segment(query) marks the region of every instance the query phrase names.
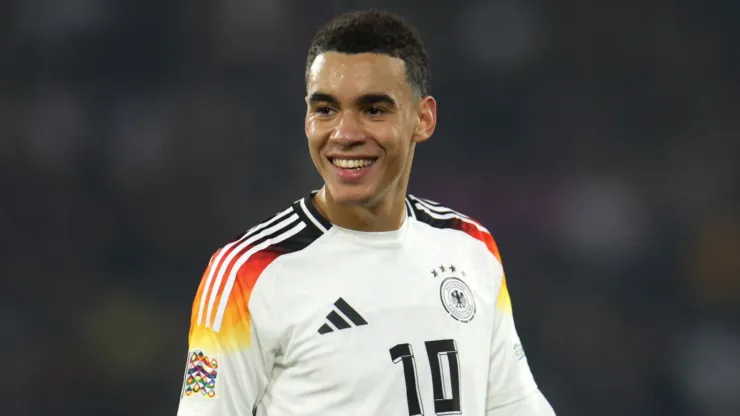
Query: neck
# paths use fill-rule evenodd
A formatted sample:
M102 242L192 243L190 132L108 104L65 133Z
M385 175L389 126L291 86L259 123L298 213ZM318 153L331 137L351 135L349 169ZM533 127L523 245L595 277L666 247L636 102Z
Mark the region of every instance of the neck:
M324 186L314 197L314 204L319 211L323 215L332 223L340 227L358 231L373 232L394 231L400 228L406 216L406 207L405 203L406 191L405 187L399 187L402 189L392 191L378 202L370 206L360 205L344 205L336 202Z

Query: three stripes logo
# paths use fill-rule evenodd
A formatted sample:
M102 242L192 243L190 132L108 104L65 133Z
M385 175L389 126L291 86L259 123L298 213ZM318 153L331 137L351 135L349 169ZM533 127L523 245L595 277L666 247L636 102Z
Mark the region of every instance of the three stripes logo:
M351 323L357 326L367 325L367 323L346 301L340 298L334 303L335 310L332 310L326 317L329 323L325 323L318 329L318 333L323 335L334 331L335 330L342 330L352 327ZM342 313L337 313L337 310Z

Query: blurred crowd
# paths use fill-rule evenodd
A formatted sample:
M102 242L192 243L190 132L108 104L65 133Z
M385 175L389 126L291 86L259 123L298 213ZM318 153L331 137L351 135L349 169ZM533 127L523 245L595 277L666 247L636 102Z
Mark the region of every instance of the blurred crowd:
M369 6L388 7L417 24L431 54L434 93L440 104L438 129L433 139L418 148L410 191L479 218L494 234L502 252L519 331L538 383L560 415L609 415L738 416L740 411L740 254L740 163L740 3L728 0L613 2L483 0L432 3L413 0L300 2L296 0L65 0L6 0L0 4L0 239L2 353L5 367L0 389L8 394L0 414L16 416L69 415L173 415L180 396L192 298L207 260L219 245L322 184L308 157L303 130L305 55L314 29L337 13Z

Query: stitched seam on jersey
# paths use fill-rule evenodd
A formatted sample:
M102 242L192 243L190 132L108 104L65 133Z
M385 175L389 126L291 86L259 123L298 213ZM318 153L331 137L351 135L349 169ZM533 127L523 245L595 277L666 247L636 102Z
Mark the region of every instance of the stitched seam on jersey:
M267 339L274 342L274 348L268 351L272 354L272 367L265 373L267 380L264 387L255 400L253 411L257 414L258 407L263 404L267 392L271 387L275 378L276 368L275 364L276 358L284 349L284 339L279 337L279 333L270 332L262 339ZM264 298L274 299L275 285L276 283L275 278L280 274L279 271L284 267L280 261L282 257L289 256L294 253L287 253L279 257L262 271L261 278L257 280L252 290L256 293L259 291L265 292ZM273 303L262 302L262 306L267 314L261 316L269 321L267 326L271 331L279 328L276 321L275 314L273 313L274 307ZM259 296L255 296L250 299L250 304L253 299L259 299ZM249 302L247 307L250 308Z
M486 411L496 410L508 406L510 406L523 401L527 399L533 395L536 394L539 389L535 382L531 386L533 389L522 396L511 401L506 402L502 404L490 408L486 405ZM491 396L487 395L486 400L493 399L499 397L506 396L505 392L504 394L498 394ZM509 389L514 391L517 389Z
M265 385L261 392L259 392L255 398L252 408L252 412L253 416L257 414L258 406L263 398L268 386L271 384L272 379L272 375L265 371L264 375L266 379ZM267 367L264 352L265 339L269 340L271 337L258 337L262 331L258 330L261 325L257 325L257 324L253 317L251 317L252 323L255 333L260 340L259 345L261 359L262 357L263 366L266 370ZM267 319L271 321L271 317L268 312ZM274 356L272 359L273 367L274 369ZM270 323L269 327L273 327L272 321ZM247 307L249 310L249 303Z
M259 405L261 405L267 390L271 385L273 380L272 374L268 375L268 380L263 389L261 393L257 396L253 405L252 412L252 416L258 416L257 412L259 407ZM274 370L274 366L273 364L273 368Z

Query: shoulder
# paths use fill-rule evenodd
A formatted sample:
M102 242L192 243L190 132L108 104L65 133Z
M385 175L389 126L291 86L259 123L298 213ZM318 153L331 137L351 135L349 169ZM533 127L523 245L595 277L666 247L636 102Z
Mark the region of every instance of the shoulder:
M408 194L406 201L409 214L418 221L438 229L452 229L461 232L485 245L500 263L501 259L498 247L491 233L482 223L471 217L458 211L431 200L422 198Z
M306 205L305 198L296 201L287 208L264 219L220 248L212 255L201 280L194 306L194 316L199 324L204 321L218 331L229 304L234 301L248 304L254 287L260 278L274 261L281 256L299 251L307 247L322 236L331 225L313 211L314 207Z
M282 255L302 250L310 245L324 234L332 226L319 215L313 211L313 206L306 203L306 197L292 203L285 209L261 220L246 231L239 234L230 242L221 247L211 258L210 265L216 264L221 268L239 268L245 264L256 266L255 261L259 259L263 260L274 259Z

